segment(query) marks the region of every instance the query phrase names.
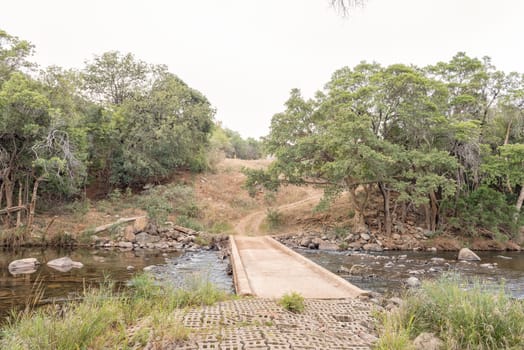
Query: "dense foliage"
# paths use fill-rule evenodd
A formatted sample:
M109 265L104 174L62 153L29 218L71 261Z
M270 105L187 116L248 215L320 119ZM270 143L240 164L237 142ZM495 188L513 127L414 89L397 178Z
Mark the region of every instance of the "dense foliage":
M263 184L274 191L281 184L314 184L325 188L325 203L343 193L348 193L354 210L354 231L368 230L366 212L374 195L378 194L382 199L381 217L376 228L392 233L395 222L405 222L409 215L433 231L468 225L484 227L492 232L513 235L522 219L520 211L524 197L524 75L496 70L489 58L478 59L459 53L449 61L425 67L396 64L386 67L373 63L363 62L353 68L345 67L335 72L323 91L319 91L313 99L304 99L298 89L292 90L284 111L273 116L270 135L265 140L266 151L277 158L268 172L248 171L248 187Z
M212 149L223 153L225 157L229 158L248 159L246 160L258 159L262 157L262 144L259 140L249 137L245 139L237 132L227 128L223 128L221 125L217 125L212 134L211 141Z
M168 177L178 169L203 170L208 166L207 154L214 125L214 110L205 96L185 83L161 65L151 65L135 58L132 54L109 52L96 56L80 71L51 67L38 72L28 59L33 51L32 45L0 30L0 215L7 226L26 224L31 227L38 196L44 195L52 199L69 199L88 185L105 195L115 188L136 187Z

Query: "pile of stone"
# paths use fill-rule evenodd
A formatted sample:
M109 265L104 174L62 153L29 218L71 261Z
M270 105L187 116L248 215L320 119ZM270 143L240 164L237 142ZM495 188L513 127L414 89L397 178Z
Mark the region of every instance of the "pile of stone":
M432 232L418 228L415 233L407 232L403 234L398 233L394 233L390 236L380 235L371 232L355 233L347 232L343 234L325 233L310 231L303 233L282 235L275 238L284 244L293 247L298 248L338 250L365 251L379 252L385 250L421 250L436 251L436 248L425 248L425 241L432 237Z
M220 249L227 245L228 236L204 233L167 222L165 226L159 227L148 221L146 217L139 217L129 222L123 222L127 224L118 226L118 222L108 227L104 230L94 230L98 233L90 237L94 246L105 248L118 248L124 250L152 249L168 251L174 251L179 250L192 251L202 249L212 250L213 249Z
M335 235L323 234L316 232L306 232L306 233L294 235L282 235L275 238L284 244L292 247L313 249L330 250L355 250L374 251L379 252L384 250L383 244L374 234L370 233L352 234L350 233L344 237L336 237Z

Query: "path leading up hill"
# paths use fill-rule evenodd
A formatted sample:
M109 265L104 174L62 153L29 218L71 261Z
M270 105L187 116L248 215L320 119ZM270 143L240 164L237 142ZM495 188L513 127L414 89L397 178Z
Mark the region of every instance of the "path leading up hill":
M235 232L240 235L257 236L262 234L261 229L262 224L267 214L267 210L261 210L252 213L244 217L237 222L234 228ZM284 212L288 210L295 209L306 206L311 206L316 204L322 198L322 194L320 194L316 191L308 191L308 197L295 202L279 206L274 208L280 212Z

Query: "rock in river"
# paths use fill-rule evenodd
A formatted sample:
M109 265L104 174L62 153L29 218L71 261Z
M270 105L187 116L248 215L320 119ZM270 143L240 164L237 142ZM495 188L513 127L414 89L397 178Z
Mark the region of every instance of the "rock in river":
M479 261L481 260L479 256L477 255L472 251L468 248L462 248L459 252L458 256L458 260L475 261Z
M19 274L27 274L35 272L37 270L37 266L40 265L40 264L36 258L24 258L26 259L21 259L12 261L8 266L8 269L10 273L14 275Z
M82 268L83 264L80 262L76 262L71 259L72 258L67 257L63 257L61 258L55 259L48 262L47 265L52 268L61 272L67 272L73 268Z
M409 277L406 282L411 287L416 287L420 286L421 282L420 281L417 277Z

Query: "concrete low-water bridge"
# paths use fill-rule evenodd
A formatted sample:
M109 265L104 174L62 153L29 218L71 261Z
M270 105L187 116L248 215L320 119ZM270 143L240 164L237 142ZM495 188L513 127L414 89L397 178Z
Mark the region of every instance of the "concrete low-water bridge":
M285 246L268 236L230 236L231 252L231 263L233 268L234 282L237 295L251 295L263 298L279 298L284 294L292 292L300 293L305 298L331 299L354 298L366 292Z

